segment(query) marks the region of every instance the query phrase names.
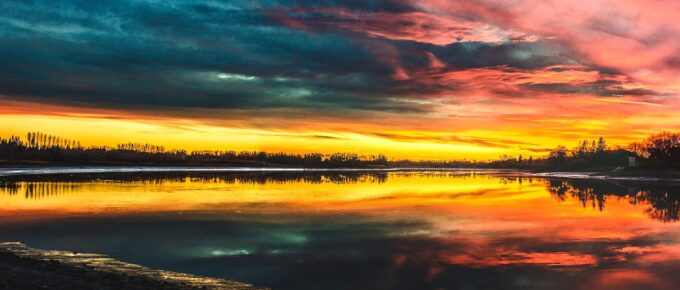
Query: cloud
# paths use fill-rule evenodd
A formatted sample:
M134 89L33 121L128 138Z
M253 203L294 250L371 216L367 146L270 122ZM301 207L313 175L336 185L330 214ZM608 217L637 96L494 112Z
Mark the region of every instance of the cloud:
M329 80L350 74L364 74L356 78L356 82L380 81L389 83L390 68L374 61L370 51L347 39L332 35L319 36L270 25L257 17L240 11L223 10L219 17L212 13L181 13L184 6L123 3L102 11L95 5L82 7L74 4L72 9L25 6L10 2L4 8L17 14L31 15L31 22L38 23L27 29L13 22L3 27L3 42L7 42L0 52L4 64L15 69L0 71L2 94L20 98L81 103L99 106L130 106L159 107L168 106L209 108L254 108L287 106L296 107L375 107L390 110L389 101L379 102L326 88L333 85ZM54 33L55 29L74 26L73 22L95 23L96 32ZM57 25L51 30L41 30L41 26ZM239 82L247 79L258 81L250 84ZM240 80L222 76L243 76ZM73 14L84 15L81 19L74 19ZM30 36L38 41L25 39ZM53 16L60 21L48 17Z
M395 128L428 131L439 125L448 132L495 128L557 138L611 131L616 137L644 128L677 129L672 113L678 109L678 59L680 31L676 28L675 3L628 1L515 1L512 5L496 0L455 1L433 0L417 1L395 0L362 1L300 0L210 1L202 4L187 0L95 2L78 0L61 1L59 6L50 2L10 0L0 4L0 94L6 103L34 103L33 108L49 104L63 111L106 110L109 117L145 114L158 117L199 119L207 123L235 127L317 127L326 124L350 133L391 131ZM3 109L7 112L23 112L23 108ZM483 142L486 136L466 136ZM478 141L476 146L499 146ZM544 150L527 145L528 150Z
M534 36L528 35L518 31L508 31L490 24L473 21L457 17L446 17L418 11L412 11L399 13L350 11L344 8L321 8L323 9L305 10L298 9L291 15L284 13L274 13L273 17L285 26L295 29L301 29L313 31L329 31L345 30L376 37L382 37L394 40L406 40L443 46L458 42L476 42L499 43L511 41L534 41L538 39Z
M422 133L408 134L376 132L371 134L380 137L399 141L416 142L428 142L447 143L470 144L485 147L508 148L517 147L518 145L525 146L540 146L537 144L507 139L485 138L476 138L464 137L447 134L446 135L440 134L424 134Z
M508 35L476 34L476 21L431 15L398 1L387 1L374 4L294 1L269 5L264 2L196 5L187 1L173 1L165 3L125 2L90 4L71 0L58 7L42 3L28 5L19 1L1 3L3 11L8 11L0 20L0 40L5 44L0 49L0 60L6 69L0 71L0 94L19 100L111 108L156 108L160 111L170 107L197 108L249 109L281 108L350 109L403 112L427 112L433 110L426 105L400 101L404 99L423 98L449 91L455 91L457 87L423 82L434 59L438 67L457 70L499 65L524 68L560 64L565 57L552 54L543 43L514 43ZM419 38L433 39L428 33L437 34L441 23L449 23L445 30L457 31L453 26L466 26L462 43L427 42ZM321 24L326 28L321 32L308 31L305 27L317 27ZM412 23L398 21L404 15L414 16ZM374 21L362 21L364 15ZM461 38L450 34L444 38Z

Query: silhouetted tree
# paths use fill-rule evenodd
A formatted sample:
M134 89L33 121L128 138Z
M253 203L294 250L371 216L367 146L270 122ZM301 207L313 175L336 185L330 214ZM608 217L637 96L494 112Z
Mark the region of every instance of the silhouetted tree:
M607 145L605 140L603 137L599 137L598 141L597 142L596 150L594 150L598 153L605 152L607 149Z
M635 151L639 153L642 156L650 158L658 164L665 167L680 167L680 133L661 132L661 133L651 136L641 143L631 145Z

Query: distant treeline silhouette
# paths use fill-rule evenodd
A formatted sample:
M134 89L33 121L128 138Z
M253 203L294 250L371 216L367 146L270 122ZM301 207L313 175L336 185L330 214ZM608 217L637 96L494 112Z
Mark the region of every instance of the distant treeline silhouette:
M381 168L410 167L433 168L473 167L484 168L514 168L534 170L601 170L629 166L628 157L636 157L636 166L646 168L680 168L680 133L663 132L649 137L641 142L634 143L626 148L610 148L602 137L596 140L583 140L575 147L571 149L561 145L550 151L547 156L537 158L531 157L527 158L504 155L495 160L481 162L462 160L445 161L441 160L390 160L384 155L363 155L352 153L341 153L325 154L317 153L297 154L280 152L274 153L259 151L212 151L208 150L188 152L184 150L168 150L163 147L150 144L132 143L119 144L113 147L105 146L83 146L77 141L38 132L29 132L25 139L15 136L0 139L0 162L13 164L23 163L77 164L100 165L173 165L269 166L324 168Z
M474 163L462 161L389 161L385 155L363 155L352 153L342 153L324 154L318 153L296 154L279 152L273 153L258 151L212 151L206 150L188 152L184 150L167 150L163 147L150 144L130 143L119 144L114 147L104 146L82 146L80 142L39 132L29 132L24 140L17 135L7 138L0 138L0 162L11 163L47 163L66 164L151 165L218 165L241 166L277 166L327 168L382 168L390 166L449 167L469 166Z
M11 162L40 162L86 164L184 164L257 166L280 165L315 167L382 167L387 166L387 159L384 155L368 156L347 153L323 154L313 153L305 154L273 153L253 151L198 151L188 152L184 150L167 150L163 147L150 144L129 143L119 144L114 147L100 146L84 147L79 142L38 132L29 132L24 140L17 136L0 139L0 160Z
M680 169L680 133L662 132L661 133L653 135L642 141L633 143L626 148L609 148L605 139L601 137L597 140L584 140L571 150L566 147L561 145L552 150L549 154L543 167L550 169L573 170L593 169L594 170L629 166L628 157L635 157L635 167L648 168L667 168Z
M591 169L604 169L614 167L624 167L628 165L628 157L636 157L633 152L620 148L609 148L604 137L594 140L583 140L576 146L570 150L566 146L560 145L550 152L544 166L550 169L570 170Z
M663 132L658 134L650 136L645 140L639 143L634 143L629 146L632 151L639 156L645 158L647 163L651 166L675 168L680 168L680 133Z

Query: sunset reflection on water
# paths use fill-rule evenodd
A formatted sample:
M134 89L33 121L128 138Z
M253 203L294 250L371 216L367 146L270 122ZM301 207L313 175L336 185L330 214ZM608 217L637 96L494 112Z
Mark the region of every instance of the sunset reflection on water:
M521 177L506 173L457 171L447 172L225 174L156 176L106 176L87 179L60 178L25 179L17 178L0 182L0 237L4 240L22 241L33 247L103 253L127 261L164 269L228 278L281 289L513 289L596 289L622 289L640 287L668 289L680 280L673 272L680 269L679 188L672 185L565 180Z

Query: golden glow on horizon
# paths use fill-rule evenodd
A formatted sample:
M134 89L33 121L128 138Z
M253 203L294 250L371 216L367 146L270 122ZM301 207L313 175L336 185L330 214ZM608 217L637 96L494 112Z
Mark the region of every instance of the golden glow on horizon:
M501 155L545 156L547 150L559 144L573 145L564 138L595 138L595 134L589 137L572 134L562 137L563 133L555 132L555 119L540 127L510 130L507 125L498 127L497 131L481 123L479 129L450 132L399 130L380 128L372 131L381 132L369 135L361 132L352 132L348 123L348 131L328 131L315 125L306 130L264 129L214 126L196 121L177 119L159 119L147 120L131 118L91 117L46 115L6 114L0 116L0 136L18 135L24 137L27 132L37 131L82 141L83 145L112 146L126 142L149 143L164 146L168 149L203 150L256 150L299 153L317 152L324 153L346 152L370 155L385 154L392 159L438 159L443 160L460 159L481 160L494 159ZM572 131L597 132L607 126L607 122L600 120L583 120L576 122L565 121L559 126ZM625 145L638 139L626 138L621 143L619 134L611 132L618 140L610 140L609 145ZM638 117L641 122L655 122L659 119ZM640 133L638 138L645 137L644 133Z
M22 115L0 115L0 119L3 125L0 129L0 136L16 135L24 137L26 133L40 128L39 131L81 141L84 145L109 146L129 142L158 144L170 149L203 150L260 150L272 152L282 152L302 153L315 152L326 153L345 152L369 155L384 154L393 159L458 159L462 158L475 159L494 158L498 156L498 149L467 144L449 144L423 141L413 142L394 140L350 132L332 132L318 131L292 132L281 130L265 130L215 127L186 120L182 121L168 121L56 116Z
M593 98L589 96L572 96L567 99L556 96L544 96L536 100L519 99L505 101L501 107L493 101L485 104L473 103L441 106L440 111L423 115L411 115L384 113L372 113L356 119L344 117L322 117L315 113L304 117L276 116L284 111L264 113L262 117L253 116L251 112L235 116L231 121L216 117L197 118L187 111L188 117L157 115L140 112L133 114L123 112L47 105L41 107L31 103L0 101L0 136L18 135L24 137L28 131L38 131L81 141L84 145L111 146L121 143L149 143L179 150L259 150L273 152L307 153L312 152L327 153L344 152L368 155L385 154L391 159L427 159L450 160L457 159L480 160L496 159L501 155L545 156L548 150L558 145L575 146L580 139L595 139L603 135L611 146L624 146L663 130L680 130L680 115L673 113L673 106L644 105L632 98ZM225 116L233 113L225 110Z

